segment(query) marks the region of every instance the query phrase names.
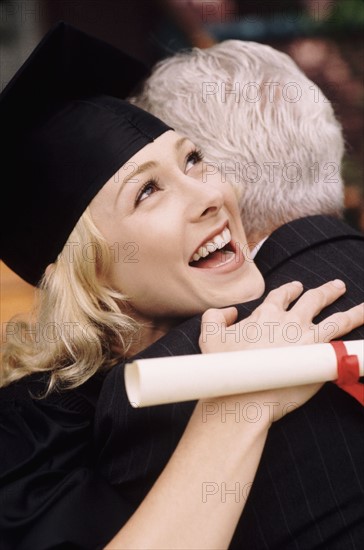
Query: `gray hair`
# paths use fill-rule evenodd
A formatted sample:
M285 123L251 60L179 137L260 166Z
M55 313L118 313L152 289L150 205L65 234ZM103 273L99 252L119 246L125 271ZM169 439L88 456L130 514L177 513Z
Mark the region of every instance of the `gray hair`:
M343 206L343 185L340 172L344 146L341 127L335 117L332 106L317 86L304 75L290 57L266 45L235 40L228 40L204 50L196 48L189 52L183 52L159 63L138 96L131 98L132 102L159 117L179 132L186 135L199 146L212 166L208 170L218 167L237 190L243 222L248 236L265 235L284 223L303 216L319 214L341 215Z

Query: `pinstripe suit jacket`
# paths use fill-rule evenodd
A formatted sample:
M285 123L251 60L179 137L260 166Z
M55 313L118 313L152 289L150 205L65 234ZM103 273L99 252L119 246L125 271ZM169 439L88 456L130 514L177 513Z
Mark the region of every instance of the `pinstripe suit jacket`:
M363 548L364 538L364 409L357 401L329 382L308 403L286 416L271 428L256 477L231 544L231 549L248 550L346 550ZM136 507L148 491L170 456L182 434L195 403L175 404L136 410L129 406L126 400L122 365L113 369L106 379L99 402L96 418L96 435L99 452L98 468L132 506ZM347 282L346 295L325 310L325 317L332 312L349 308L363 300L364 274L364 237L342 222L330 217L314 216L296 220L276 230L264 244L255 261L265 277L267 291L291 280L300 279L306 288L311 288L338 276ZM198 353L199 318L193 318L176 328L142 353L141 357L150 357ZM238 306L240 318L244 318L260 303L262 299ZM364 338L364 330L361 326L345 338ZM238 498L247 498L248 488L237 485L239 493Z

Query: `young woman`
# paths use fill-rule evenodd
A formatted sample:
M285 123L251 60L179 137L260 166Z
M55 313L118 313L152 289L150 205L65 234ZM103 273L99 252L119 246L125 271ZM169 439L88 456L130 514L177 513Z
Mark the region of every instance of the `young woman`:
M302 404L319 389L318 385L257 393L248 397L264 410L259 422L223 420L216 415L203 422L204 402L199 400L178 446L148 494L137 506L103 479L96 466L103 458L93 438L94 413L105 373L123 359L149 345L186 317L209 310L204 318L233 325L235 318L234 309L211 310L262 296L265 281L246 254L246 240L233 189L216 174L207 176L201 154L187 138L178 135L156 118L116 98L105 84L86 82L86 89L73 85L72 92L58 94L60 83L46 87L47 103L40 101L38 113L17 127L10 111L20 104L21 93L35 83L34 72L50 53L45 65L54 58L55 47L68 61L77 55L75 42L100 50L101 46L62 25L43 43L2 98L0 116L8 131L5 146L5 174L9 179L14 173L18 191L8 190L7 209L21 214L6 232L2 255L20 275L35 283L42 277L38 309L32 322L10 322L4 350L0 410L2 460L0 464L2 510L0 522L4 548L98 548L106 544L108 548L227 548L244 505L244 499L227 501L201 498L201 489L208 480L221 479L228 485L238 480L244 486L252 482L271 423L286 413L287 403ZM344 285L337 280L307 293L287 312L288 306L301 295L302 285L294 281L272 292L254 314L263 327L264 321L301 322L302 342L313 342L312 318L346 291ZM339 324L337 338L362 323L360 306L325 320ZM215 340L201 343L202 352L233 349L231 344ZM214 400L224 408L246 400L246 395ZM259 345L270 345L267 333ZM263 404L278 403L273 412ZM275 346L284 344L283 339L275 339ZM318 333L325 339L323 323Z

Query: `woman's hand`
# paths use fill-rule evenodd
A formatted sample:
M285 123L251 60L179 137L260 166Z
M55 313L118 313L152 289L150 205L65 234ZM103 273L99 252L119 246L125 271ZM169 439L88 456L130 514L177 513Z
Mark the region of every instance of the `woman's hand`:
M287 309L291 303L299 297L303 289L302 283L295 281L284 285L270 292L264 301L248 318L236 323L237 311L234 307L222 309L210 309L203 313L199 343L202 353L212 353L259 348L310 344L328 342L334 338L343 336L364 323L364 303L343 312L335 313L316 325L312 321L321 311L346 292L345 284L339 280L333 280L315 289L308 290L288 312Z

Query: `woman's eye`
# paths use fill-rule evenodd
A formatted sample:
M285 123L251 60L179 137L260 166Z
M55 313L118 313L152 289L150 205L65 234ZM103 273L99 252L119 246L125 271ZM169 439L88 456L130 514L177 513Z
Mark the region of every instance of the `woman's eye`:
M156 180L152 180L143 185L136 198L135 202L135 206L136 206L141 202L146 199L151 195L157 190L159 189L158 183Z
M188 172L193 166L197 164L203 160L203 155L201 151L202 150L199 150L195 149L188 154L186 158L186 172Z

